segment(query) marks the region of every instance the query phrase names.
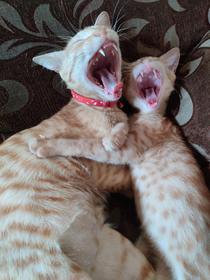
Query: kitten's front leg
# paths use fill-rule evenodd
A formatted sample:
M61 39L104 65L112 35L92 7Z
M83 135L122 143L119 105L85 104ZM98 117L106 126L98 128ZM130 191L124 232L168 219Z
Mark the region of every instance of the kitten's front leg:
M55 156L82 157L88 158L99 162L103 162L122 165L132 163L137 163L141 161L141 155L139 152L138 147L132 145L132 139L128 139L125 145L119 150L112 152L106 151L100 139L64 139L41 139L37 142L38 141L32 139L29 144L29 149L39 157L42 158Z
M117 123L112 129L110 134L106 135L103 139L103 144L105 148L107 151L111 151L118 150L124 143L126 141L129 130L129 125L126 123Z
M32 138L29 142L28 144L30 152L36 155L41 158L50 157L58 155L61 155L63 148L65 149L65 147L63 147L62 142L60 145L60 139L56 139L40 138ZM64 140L63 138L62 140Z

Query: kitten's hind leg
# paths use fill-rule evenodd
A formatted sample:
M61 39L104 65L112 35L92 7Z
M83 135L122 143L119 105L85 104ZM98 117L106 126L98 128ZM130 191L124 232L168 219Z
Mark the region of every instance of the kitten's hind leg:
M154 279L154 271L152 267L141 251L136 248L131 242L120 234L120 233L109 227L109 225L104 223L105 218L102 206L84 211L80 216L79 222L76 220L72 223L70 228L60 238L59 243L63 252L65 252L69 258L79 265L80 267L90 275L93 280L152 280Z
M154 265L155 269L155 273L156 277L155 280L173 280L172 274L169 268L164 261L160 253L158 253L157 249L150 243L148 238L143 229L142 232L139 238L136 243L137 248L142 251L142 252L149 261Z
M134 279L143 280L152 280L156 279L154 269L146 258L141 251L136 248L132 243L118 232L112 229L106 224L102 228L101 237L99 243L99 248L96 257L96 259L91 269L90 276L95 280L108 280L106 279L113 280L117 279L124 280Z

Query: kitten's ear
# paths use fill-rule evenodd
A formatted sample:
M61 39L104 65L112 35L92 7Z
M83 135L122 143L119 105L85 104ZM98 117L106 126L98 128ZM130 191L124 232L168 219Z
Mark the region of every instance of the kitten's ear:
M123 77L127 74L130 68L131 63L126 62L123 60L121 60L121 64L122 74Z
M160 61L161 59L165 64L166 62L166 64L171 71L175 72L177 67L179 63L180 56L180 52L179 48L174 48L172 49L165 54L160 57Z
M111 28L110 18L108 13L104 11L100 13L96 20L95 25L96 26L105 26L109 28Z
M55 52L49 53L42 55L38 56L33 58L33 61L38 64L41 65L46 68L50 70L52 70L58 73L59 73L64 59L65 53L64 51L59 51Z

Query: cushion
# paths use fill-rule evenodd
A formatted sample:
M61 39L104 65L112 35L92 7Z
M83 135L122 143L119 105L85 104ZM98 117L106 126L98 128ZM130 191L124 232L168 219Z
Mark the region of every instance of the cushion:
M193 0L189 1L183 0L128 0L124 1L78 0L64 0L60 1L40 0L29 0L25 1L13 0L1 0L0 19L0 142L19 131L33 126L52 115L69 102L71 96L70 92L61 81L59 75L33 63L32 58L42 53L59 50L65 47L67 39L80 29L93 23L99 13L105 9L110 15L113 25L120 35L122 55L125 61L131 62L145 55L160 55L173 47L179 47L181 52L180 66L177 71L176 91L172 94L168 108L168 113L180 125L187 142L192 149L204 173L208 186L210 186L210 168L209 164L210 150L209 142L210 134L210 118L209 114L210 96L210 39L209 30L210 16L208 0ZM110 196L107 207L110 222L115 224L115 228L134 242L139 233L139 226L133 200L115 194Z

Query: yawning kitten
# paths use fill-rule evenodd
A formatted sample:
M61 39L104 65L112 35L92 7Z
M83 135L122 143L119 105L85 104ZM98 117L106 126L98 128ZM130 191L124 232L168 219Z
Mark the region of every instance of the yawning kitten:
M150 241L168 265L175 280L208 280L210 276L210 195L199 167L191 152L183 141L180 131L169 119L163 117L166 108L166 104L175 80L175 72L179 59L179 50L175 48L159 58L143 58L131 64L127 70L127 75L124 81L124 95L131 104L141 111L133 115L130 120L130 130L127 140L124 145L119 151L107 152L102 145L101 141L96 139L77 140L57 139L47 139L39 143L34 151L41 157L58 155L84 157L104 162L116 164L129 164L134 187L136 206L145 231ZM171 276L161 275L162 268L158 267L158 279L171 279Z
M121 64L118 36L111 28L108 14L104 12L99 15L94 26L84 29L71 39L64 50L36 57L34 61L50 69L58 72L66 83L68 88L73 90L74 99L55 115L37 126L18 133L7 140L0 146L0 244L0 280L54 280L125 279L152 279L153 269L141 252L122 236L104 224L102 209L104 193L122 186L127 189L130 185L130 177L127 168L114 167L85 160L61 158L46 159L42 161L28 151L28 143L31 138L36 138L40 135L44 136L80 139L95 137L102 140L106 149L115 149L122 145L128 131L127 116L117 108L116 103L121 94L119 89L122 87L120 70ZM65 249L66 239L68 244L68 253ZM107 178L107 174L112 174L112 179ZM92 106L86 102L90 101Z

